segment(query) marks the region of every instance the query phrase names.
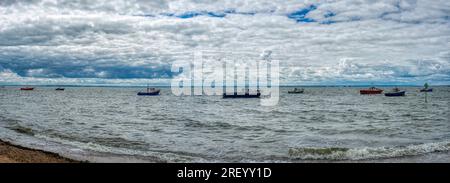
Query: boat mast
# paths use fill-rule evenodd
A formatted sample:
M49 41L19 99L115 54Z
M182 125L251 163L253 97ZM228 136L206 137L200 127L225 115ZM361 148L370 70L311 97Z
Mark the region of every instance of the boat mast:
M429 87L428 83L426 83L424 84L425 92L425 103L427 103L427 99L428 87Z

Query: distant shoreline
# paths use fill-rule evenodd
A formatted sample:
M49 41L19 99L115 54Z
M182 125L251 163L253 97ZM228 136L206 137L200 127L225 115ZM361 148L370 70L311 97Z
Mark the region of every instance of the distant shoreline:
M58 154L41 150L24 147L17 145L12 144L9 142L4 141L0 139L0 163L82 163L79 161L64 157Z

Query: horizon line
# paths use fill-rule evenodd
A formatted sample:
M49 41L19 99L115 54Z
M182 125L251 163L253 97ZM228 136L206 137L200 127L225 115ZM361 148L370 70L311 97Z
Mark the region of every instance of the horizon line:
M0 86L4 87L13 86L24 86L47 87L148 87L146 86L153 87L171 87L171 85L126 85L120 84L116 85L112 84L79 84L81 85L73 84L0 84ZM423 87L423 85L413 84L311 84L307 85L277 85L280 87L357 87L378 86L396 86L419 87ZM440 87L445 86L450 86L450 84L437 84L432 86ZM204 86L190 86L191 88L194 87L206 87ZM245 86L239 85L241 86L233 86L236 87L247 87L249 86ZM220 87L228 87L226 86L217 86ZM252 86L250 87L254 87L256 86Z

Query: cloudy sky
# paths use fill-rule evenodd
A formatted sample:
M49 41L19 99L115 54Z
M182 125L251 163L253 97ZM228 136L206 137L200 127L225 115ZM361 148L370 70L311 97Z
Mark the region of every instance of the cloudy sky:
M426 81L435 84L450 84L450 0L387 0L383 1L369 0L336 0L314 1L262 0L174 0L1 0L0 5L0 84L107 84L130 85L146 83L161 84L169 84L174 75L170 69L173 62L185 58L185 54L200 50L231 52L250 52L258 54L266 50L272 50L274 58L279 59L281 68L281 84L421 84Z

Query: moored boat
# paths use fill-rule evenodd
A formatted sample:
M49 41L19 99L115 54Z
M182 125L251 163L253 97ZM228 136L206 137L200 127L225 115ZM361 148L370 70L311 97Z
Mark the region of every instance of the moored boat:
M258 89L256 94L251 94L248 89L244 94L239 94L236 92L235 92L232 94L223 93L223 98L260 98L261 94L259 90Z
M304 93L304 89L293 88L295 89L287 92L290 94L299 94Z
M368 89L364 89L360 90L360 94L365 95L376 94L380 94L384 91L383 90L375 87L372 87Z
M64 88L57 88L54 90L60 91L64 91L66 89Z
M145 92L138 92L137 95L144 96L150 96L159 95L160 93L160 89L151 88L147 87L147 91Z
M236 93L232 94L223 93L223 98L259 98L261 94L260 93L254 94L247 94L249 93L243 94L239 94L235 92Z
M397 88L394 88L392 92L385 93L385 96L391 97L400 96L405 96L406 91L401 91Z
M433 92L433 89L431 88L427 89L423 88L425 89L421 89L420 92Z
M33 87L22 87L24 88L20 88L20 90L29 90L27 91L31 90L35 90L34 89Z
M434 90L431 88L429 88L429 84L427 83L425 83L424 86L425 87L421 89L420 92L431 92Z

